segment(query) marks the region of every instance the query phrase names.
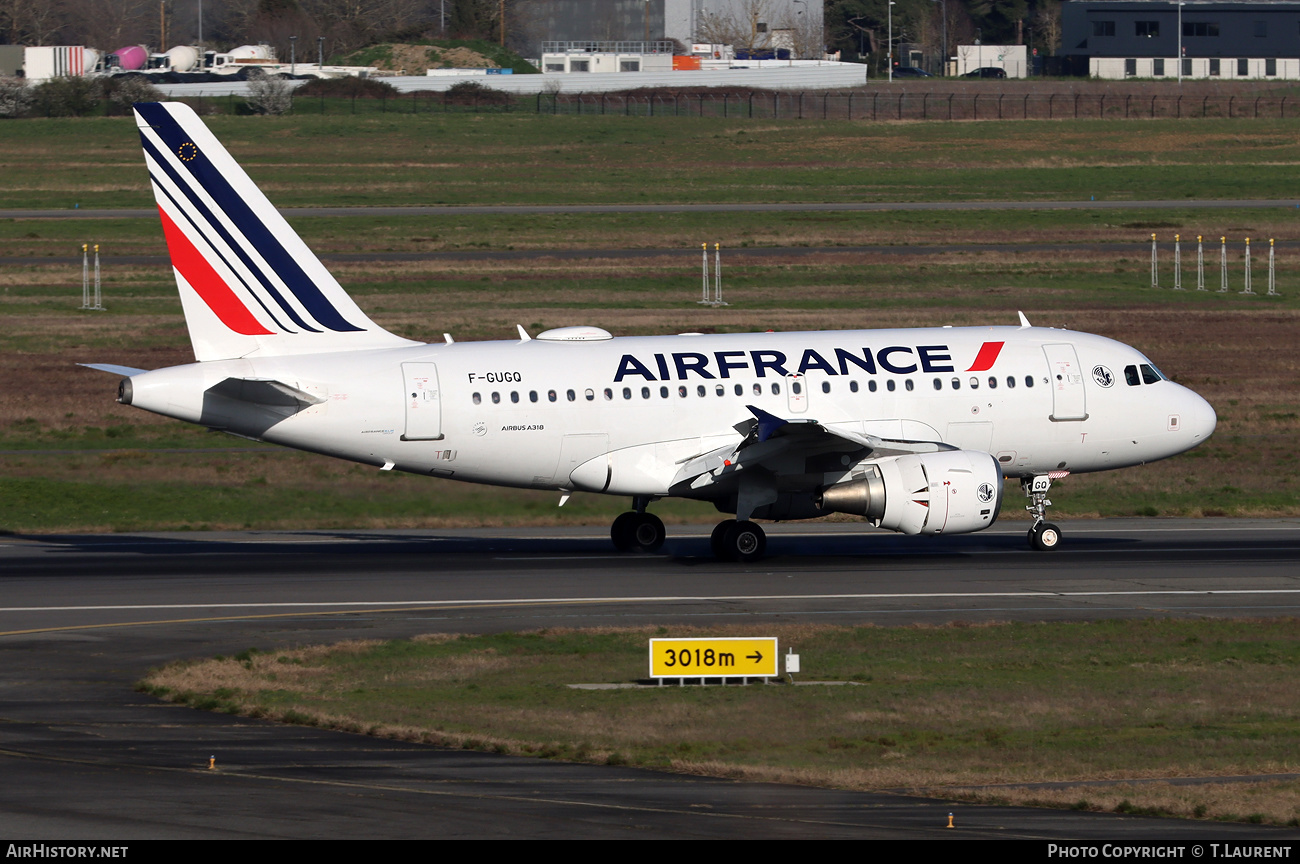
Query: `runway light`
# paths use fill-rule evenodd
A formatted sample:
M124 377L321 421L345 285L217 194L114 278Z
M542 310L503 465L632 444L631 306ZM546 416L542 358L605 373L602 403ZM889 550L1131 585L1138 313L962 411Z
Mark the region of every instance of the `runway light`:
M948 815L948 823L945 828L954 828L953 819L953 814L950 812Z
M208 768L211 770L215 770L215 756L210 756Z

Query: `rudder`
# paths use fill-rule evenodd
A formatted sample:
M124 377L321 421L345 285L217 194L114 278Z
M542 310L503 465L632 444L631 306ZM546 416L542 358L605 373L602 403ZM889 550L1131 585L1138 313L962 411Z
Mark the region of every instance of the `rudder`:
M190 107L182 103L137 103L134 111L195 355L199 361L392 347L417 344L383 330L363 313Z

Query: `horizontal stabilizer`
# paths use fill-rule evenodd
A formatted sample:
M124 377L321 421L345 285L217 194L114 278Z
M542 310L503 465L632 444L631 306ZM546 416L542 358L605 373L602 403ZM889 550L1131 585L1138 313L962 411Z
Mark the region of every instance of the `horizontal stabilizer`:
M149 370L113 364L79 363L77 365L96 370L126 377L130 377L141 374Z
M224 380L210 388L207 392L234 400L268 408L301 410L309 406L324 403L324 399L281 382L269 379L237 378L232 377Z

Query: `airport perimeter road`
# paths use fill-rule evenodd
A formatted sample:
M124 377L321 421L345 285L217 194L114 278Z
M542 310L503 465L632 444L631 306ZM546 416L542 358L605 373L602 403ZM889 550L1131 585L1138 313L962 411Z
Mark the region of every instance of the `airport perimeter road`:
M1212 200L1185 199L1181 200L999 201L929 201L925 202L757 203L546 205L403 206L399 207L379 206L282 208L280 212L287 218L334 216L437 216L515 214L587 214L650 213L819 212L956 211L1114 210L1167 209L1296 209L1300 204L1296 199L1234 199ZM87 209L53 210L17 209L0 210L0 218L23 219L106 218L157 218L157 209Z
M1162 616L1293 615L1300 606L1300 520L1107 520L1064 524L1065 542L1058 553L1036 554L1024 549L1024 523L1005 523L983 534L926 541L860 530L852 525L771 526L770 559L750 566L723 565L707 557L707 526L673 529L664 556L615 556L602 529L560 529L0 537L0 823L0 837L41 840L232 837L1016 838L1093 844L1296 843L1300 831L1062 811L978 807L908 797L735 782L439 749L216 715L160 703L131 689L146 669L172 659L339 640L540 627L749 620L821 620L847 623ZM944 829L948 812L955 812L957 830Z

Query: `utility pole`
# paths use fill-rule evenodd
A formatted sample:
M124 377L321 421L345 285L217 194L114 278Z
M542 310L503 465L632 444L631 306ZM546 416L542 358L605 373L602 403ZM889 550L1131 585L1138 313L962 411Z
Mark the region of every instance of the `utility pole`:
M892 84L892 70L893 66L892 53L893 42L892 37L892 9L895 4L895 0L889 0L888 5L888 44L887 53L888 75L888 81Z

